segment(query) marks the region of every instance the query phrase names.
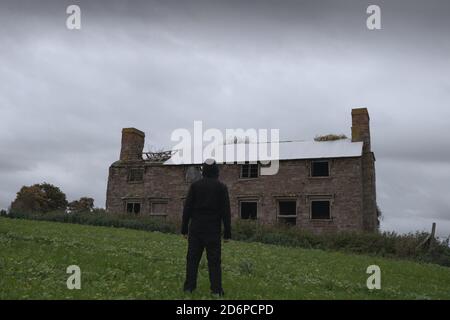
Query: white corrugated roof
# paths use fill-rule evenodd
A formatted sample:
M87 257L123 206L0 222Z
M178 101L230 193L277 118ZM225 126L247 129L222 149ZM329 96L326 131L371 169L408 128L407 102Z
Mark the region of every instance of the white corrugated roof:
M181 157L182 153L176 151L171 158L164 162L165 165L192 164L200 164L208 158L214 158L219 163L227 162L228 163L250 161L281 160L308 159L333 158L352 157L358 157L362 155L363 142L353 142L349 139L340 139L342 140L330 141L279 141L279 157L273 157L270 153L270 143L265 144L268 150L259 155L262 144L246 144L242 143L238 144L229 144L221 147L223 151L223 161L218 160L214 155L208 155L201 159L194 159L194 151L191 152L192 157L187 157L187 160ZM245 153L240 153L238 157L237 147L245 149ZM251 151L252 148L258 151Z

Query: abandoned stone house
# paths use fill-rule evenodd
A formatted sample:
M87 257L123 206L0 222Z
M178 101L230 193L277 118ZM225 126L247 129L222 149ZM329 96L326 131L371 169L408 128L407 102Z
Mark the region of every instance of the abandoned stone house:
M346 231L376 231L378 227L378 214L376 199L374 155L371 149L369 122L369 115L366 108L352 109L351 139L341 139L333 141L292 141L280 142L279 172L275 175L260 175L260 163L228 164L220 164L220 179L229 187L232 219L254 219L267 223L287 223L315 233ZM134 128L123 128L120 160L110 165L107 192L106 208L108 212L136 215L146 215L162 218L181 219L183 205L192 177L190 168L198 166L197 164L185 164L175 165L170 162L171 152L153 153L143 153L145 134Z

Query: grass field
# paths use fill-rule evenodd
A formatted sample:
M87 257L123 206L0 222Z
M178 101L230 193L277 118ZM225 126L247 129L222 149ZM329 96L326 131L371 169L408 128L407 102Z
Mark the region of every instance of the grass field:
M181 289L184 278L185 255L187 243L181 236L124 229L0 218L0 299L210 299L206 259L201 261L198 288L193 295L184 294ZM450 299L450 268L427 264L376 257L291 248L256 243L230 242L223 245L223 281L227 299ZM366 267L373 264L381 266L381 290L368 290L366 286ZM66 286L66 268L70 265L78 265L81 269L81 290L68 290Z

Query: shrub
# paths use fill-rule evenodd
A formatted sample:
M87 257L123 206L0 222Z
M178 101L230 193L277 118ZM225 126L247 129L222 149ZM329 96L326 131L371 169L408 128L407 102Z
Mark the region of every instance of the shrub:
M74 200L68 204L68 209L72 212L82 212L93 211L94 207L94 199L89 197L82 197L78 200Z

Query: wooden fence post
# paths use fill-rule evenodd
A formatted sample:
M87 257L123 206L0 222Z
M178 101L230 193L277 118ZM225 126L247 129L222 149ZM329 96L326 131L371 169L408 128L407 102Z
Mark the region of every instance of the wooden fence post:
M432 245L434 241L433 241L435 238L436 224L434 221L432 224L432 228L431 232L416 248L416 250L420 248L420 247L427 246L428 248L429 249Z
M434 239L435 237L436 224L434 221L432 225L431 238Z

